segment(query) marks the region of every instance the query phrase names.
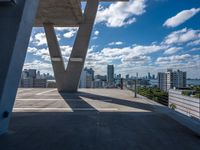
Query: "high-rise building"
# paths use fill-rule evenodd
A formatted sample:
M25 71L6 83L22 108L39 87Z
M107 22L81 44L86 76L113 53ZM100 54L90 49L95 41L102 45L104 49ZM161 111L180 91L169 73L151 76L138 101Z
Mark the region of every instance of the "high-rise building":
M129 79L129 74L127 74L125 78L128 79Z
M186 86L186 72L183 72L179 70L175 71L172 71L172 69L168 69L166 73L163 73L159 72L158 75L158 87L163 90L166 91L170 90L168 89L177 88L185 88Z
M183 72L179 70L175 71L177 72L173 72L173 78L172 76L173 80L173 87L180 88L185 88L186 86L186 72Z
M107 68L107 81L109 86L113 86L114 84L114 65L108 65Z
M32 78L36 78L36 69L31 69L27 70L28 72L28 76Z
M89 68L84 68L81 74L79 85L80 88L92 88L93 86L94 72L92 68L88 69Z
M92 77L92 80L94 80L94 70L91 68L86 68L88 67L84 68L84 70L88 72Z
M35 69L24 69L22 72L20 83L19 87L20 85L20 87L29 88L46 88L47 84L47 80L46 79L42 79L40 76L40 72L38 70L37 74Z
M166 91L167 91L167 77L166 73L160 72L158 74L158 86L161 90Z
M153 73L152 78L153 79L155 79L155 75Z

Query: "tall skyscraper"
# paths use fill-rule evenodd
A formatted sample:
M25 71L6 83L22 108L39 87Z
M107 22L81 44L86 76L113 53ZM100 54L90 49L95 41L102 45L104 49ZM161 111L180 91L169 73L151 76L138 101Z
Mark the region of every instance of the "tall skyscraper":
M163 73L159 72L158 75L158 87L163 90L165 91L169 91L168 90L175 87L176 88L185 88L186 86L186 72L183 72L179 70L175 71L172 71L172 69L168 69L166 73Z
M109 86L115 85L114 84L114 65L108 65L107 68L107 81Z
M149 71L148 74L148 79L151 79L151 75Z

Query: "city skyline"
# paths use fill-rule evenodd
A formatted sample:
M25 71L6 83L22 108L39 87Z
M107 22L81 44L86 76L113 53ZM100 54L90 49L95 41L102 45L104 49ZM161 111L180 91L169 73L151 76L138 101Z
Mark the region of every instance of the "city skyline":
M127 74L129 73L122 75L120 72L116 73L114 71L114 78L117 78L118 74L119 75L123 78L127 78L127 76L130 78L135 78L137 73L139 78L155 79L157 79L157 77L160 72L156 73L153 73L147 72L143 74L139 74L136 72L133 74ZM93 69L94 73L94 76L99 76L97 75L103 76L107 76L107 72L106 74L107 71L106 71L103 73L96 73L96 69L95 71L92 67L88 67L86 65L83 69L84 72L84 69ZM35 68L25 68L22 70L28 70L28 69L32 70L30 69L36 70L40 72L42 74L40 75L49 75L53 77L54 77L53 73L51 74L47 73L49 72L42 72L42 73L39 71L41 70L39 70ZM187 79L189 79L200 80L200 78L191 78L187 77ZM167 69L162 71L163 73L167 71L169 69L173 69L171 68L167 68ZM176 70L174 71L176 71L180 70L178 69ZM179 71L184 71L182 70L181 70ZM150 78L149 77L150 74Z
M196 0L192 0L190 1L184 0L180 2L164 0L137 0L130 0L130 2L122 3L118 2L113 4L107 3L102 3L99 8L91 39L85 66L91 67L97 70L98 74L106 73L106 64L114 64L115 68L117 74L121 73L122 75L138 73L142 74L149 72L152 74L156 74L165 70L168 68L176 69L180 69L188 72L188 78L199 78L200 67L200 30L198 24L200 24L200 2ZM47 46L46 39L43 28L33 28L24 68L34 68L41 70L42 74L44 72L53 73L48 51ZM65 63L65 67L70 54L77 30L77 28L57 28L57 34ZM111 13L117 8L118 13ZM85 3L82 3L82 7L84 7Z

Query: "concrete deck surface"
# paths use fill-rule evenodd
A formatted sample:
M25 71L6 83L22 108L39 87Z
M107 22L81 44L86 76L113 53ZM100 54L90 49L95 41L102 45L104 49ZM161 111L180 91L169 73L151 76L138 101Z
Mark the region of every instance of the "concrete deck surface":
M148 103L146 99L138 98L133 98L132 93L128 91L113 89L83 89L75 94L64 93L60 95L55 89L20 89L19 88L12 119L11 118L10 129L8 133L0 137L0 150L73 150L180 150L200 150L200 138L190 130L169 117L167 115L157 111Z

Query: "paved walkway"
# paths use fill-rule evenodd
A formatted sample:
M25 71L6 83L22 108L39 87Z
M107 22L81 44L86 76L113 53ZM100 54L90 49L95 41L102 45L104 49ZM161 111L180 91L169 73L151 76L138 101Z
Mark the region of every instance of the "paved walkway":
M153 106L149 104L147 100L139 98L133 98L132 93L128 91L113 89L84 89L75 94L60 94L54 89L19 89L16 99L14 111L10 126L10 131L6 134L0 137L0 150L174 150L200 150L200 137L196 136L193 132L188 129L164 114L155 110Z

